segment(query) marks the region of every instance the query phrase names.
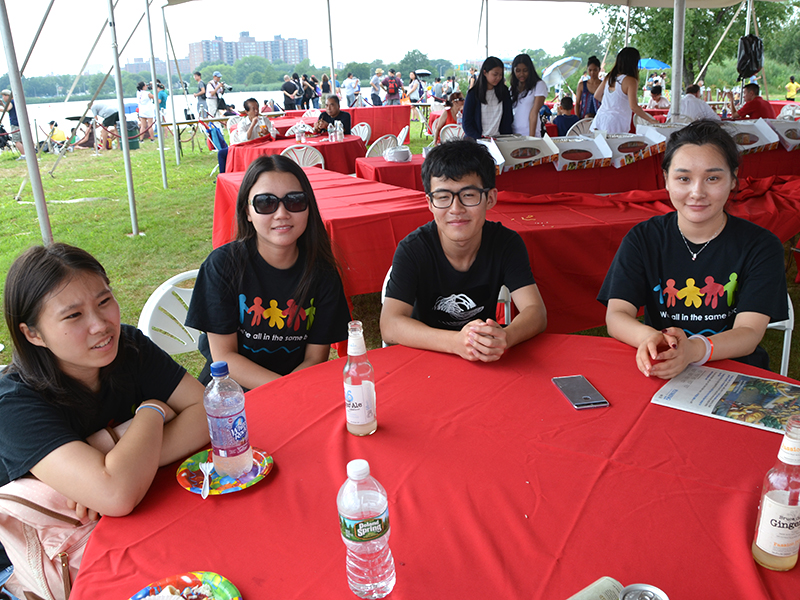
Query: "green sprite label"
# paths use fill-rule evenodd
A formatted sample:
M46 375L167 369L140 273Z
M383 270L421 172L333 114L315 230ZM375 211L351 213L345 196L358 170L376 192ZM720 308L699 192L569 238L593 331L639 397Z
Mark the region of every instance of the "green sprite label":
M371 518L360 520L350 519L340 514L340 525L342 536L348 540L356 542L364 542L376 539L388 532L390 527L388 512L388 507L382 514Z

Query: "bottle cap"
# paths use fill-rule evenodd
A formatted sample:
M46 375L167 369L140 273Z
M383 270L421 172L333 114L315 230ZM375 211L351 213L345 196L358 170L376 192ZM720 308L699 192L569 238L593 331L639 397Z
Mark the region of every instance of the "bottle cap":
M357 459L350 461L347 465L347 474L348 478L357 481L365 479L370 475L370 469L368 461L361 459Z
M229 373L227 362L223 361L216 361L211 364L210 368L210 372L213 377L223 377L228 375Z

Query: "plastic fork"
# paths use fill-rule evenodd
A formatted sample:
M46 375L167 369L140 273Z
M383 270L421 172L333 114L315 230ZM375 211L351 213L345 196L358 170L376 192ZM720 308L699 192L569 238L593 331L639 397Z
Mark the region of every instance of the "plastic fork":
M214 467L213 462L202 462L199 466L201 471L204 473L204 477L201 495L202 499L206 499L209 494L210 486L210 475Z

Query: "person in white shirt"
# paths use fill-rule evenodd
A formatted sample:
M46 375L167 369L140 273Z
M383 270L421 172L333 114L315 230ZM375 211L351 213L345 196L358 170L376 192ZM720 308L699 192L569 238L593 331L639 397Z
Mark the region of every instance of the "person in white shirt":
M358 88L359 80L354 77L352 73L348 73L346 78L343 83L342 87L344 90L347 102L347 106L350 107L354 106L356 100L355 96Z
M264 118L263 125L259 122L259 109L258 100L251 98L244 101L245 115L232 117L228 121L228 127L230 135L231 144L241 143L255 139L267 135L269 131L266 118Z
M662 94L662 87L659 85L654 85L651 90L651 97L649 103L648 101L647 109L668 109L670 106L670 102Z
M700 85L691 85L686 88L686 94L681 98L680 107L680 114L690 118L694 121L703 119L710 120L720 120L720 116L704 101L700 97L701 92ZM669 116L672 116L672 109L670 109Z

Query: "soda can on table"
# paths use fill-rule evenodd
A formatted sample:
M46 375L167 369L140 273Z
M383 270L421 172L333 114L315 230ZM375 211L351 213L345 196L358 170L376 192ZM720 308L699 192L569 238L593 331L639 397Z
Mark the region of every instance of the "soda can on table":
M663 591L656 587L648 584L633 584L625 587L620 593L619 600L669 600L668 596Z

